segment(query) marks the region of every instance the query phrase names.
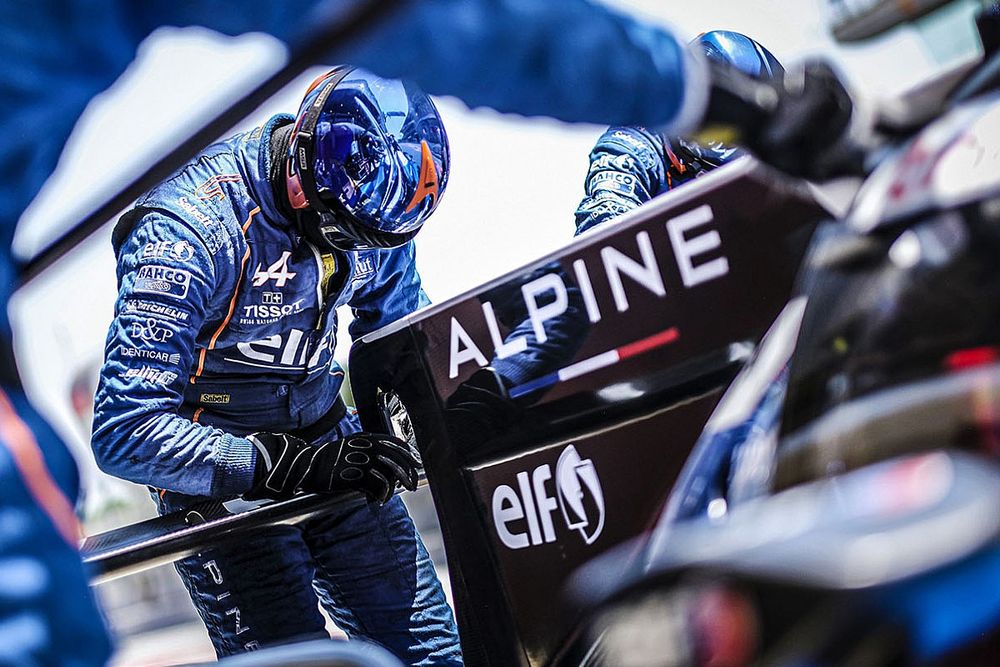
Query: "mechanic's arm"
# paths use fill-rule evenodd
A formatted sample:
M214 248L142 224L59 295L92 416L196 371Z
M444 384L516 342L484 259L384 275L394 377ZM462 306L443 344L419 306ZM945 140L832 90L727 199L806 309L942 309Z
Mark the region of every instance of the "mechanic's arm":
M701 68L670 32L584 0L424 0L408 3L387 20L334 53L347 61L362 64L388 77L413 79L430 94L455 95L471 106L488 106L501 111L530 115L545 115L568 121L659 126L680 122L688 126L701 116L705 95L696 87L688 91L685 82Z
M227 299L233 293L238 269L224 272L217 268L214 260L240 262L232 246L211 253L199 236L181 222L152 211L139 221L118 252L119 294L106 345L105 359L96 396L92 444L97 462L104 471L127 480L192 495L224 497L246 492L253 486L256 451L249 441L179 415L183 394L196 360L197 336L217 299Z
M385 77L411 79L430 94L455 95L471 106L489 106L500 111L606 124L641 124L658 127L687 116L687 126L699 116L705 95L685 93L685 82L696 65L669 31L639 21L586 0L404 0L371 30L332 48L328 63L348 62L367 67ZM130 9L144 33L160 25L201 25L232 35L253 31L267 32L290 44L299 44L320 25L342 21L349 10L364 4L359 1L274 0L207 0L196 3L149 0Z
M585 195L576 212L576 235L635 208L660 193L665 177L665 157L662 137L639 127L611 127L601 136L589 156L590 164L585 183Z
M376 274L357 287L349 303L355 318L348 327L353 341L430 304L429 300L422 288L415 261L415 244L411 241L401 247L385 250L372 251L372 255L377 263Z

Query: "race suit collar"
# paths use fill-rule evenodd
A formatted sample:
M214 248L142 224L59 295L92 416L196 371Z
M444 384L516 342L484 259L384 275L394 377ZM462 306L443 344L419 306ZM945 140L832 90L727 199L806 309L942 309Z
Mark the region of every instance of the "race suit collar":
M263 127L259 137L258 170L268 183L267 191L259 193L263 201L259 202L266 216L276 223L292 225L297 217L288 202L284 186L285 170L289 139L293 127L294 117L288 114L279 114L270 118Z

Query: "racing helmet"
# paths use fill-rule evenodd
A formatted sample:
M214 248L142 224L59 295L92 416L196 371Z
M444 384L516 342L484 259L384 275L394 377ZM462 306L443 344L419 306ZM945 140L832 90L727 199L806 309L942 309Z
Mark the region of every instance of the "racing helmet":
M756 41L738 32L722 30L716 30L702 34L692 42L711 60L736 69L750 77L761 80L779 82L783 80L785 70L773 54ZM681 138L677 139L679 157L685 162L693 161L707 169L717 167L743 154L739 149L718 142L698 143Z
M347 250L396 247L412 239L437 206L447 184L450 160L448 140L439 114L430 97L409 82L381 78L361 68L340 66L314 80L300 106L290 138L286 181L290 204L297 212L303 234L317 245Z

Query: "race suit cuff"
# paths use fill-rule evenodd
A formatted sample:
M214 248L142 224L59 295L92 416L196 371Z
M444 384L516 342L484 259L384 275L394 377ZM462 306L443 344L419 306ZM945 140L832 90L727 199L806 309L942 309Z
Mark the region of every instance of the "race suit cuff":
M254 481L254 473L256 462L256 450L249 440L228 434L224 434L219 442L217 457L217 470L213 486L213 497L223 497L239 495L248 491L252 488Z

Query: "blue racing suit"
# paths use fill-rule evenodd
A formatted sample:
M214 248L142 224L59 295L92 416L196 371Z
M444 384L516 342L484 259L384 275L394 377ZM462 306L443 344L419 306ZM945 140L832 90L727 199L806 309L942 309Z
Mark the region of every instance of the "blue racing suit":
M665 135L639 127L610 127L598 140L589 157L590 164L585 183L585 195L575 214L577 235L610 219L632 210L655 196L695 177L698 173L696 165L679 160Z
M345 373L334 359L338 306L349 305L356 316L349 329L355 339L427 304L415 267L413 243L389 250L322 252L301 237L297 225L281 212L268 173L285 155L271 155L272 134L295 119L279 114L260 127L207 148L195 160L145 196L120 221L113 238L118 260L119 293L96 398L92 445L98 462L106 472L159 489L160 511L175 511L201 499L233 497L251 489L257 451L243 435L256 431L291 432L316 443L361 430L337 396ZM177 565L221 655L280 641L325 635L312 586L315 580L322 602L349 634L366 636L385 645L409 664L460 663L457 631L431 563L399 498L381 508L370 506L359 496L339 511L296 527L273 527L239 548L214 548Z

